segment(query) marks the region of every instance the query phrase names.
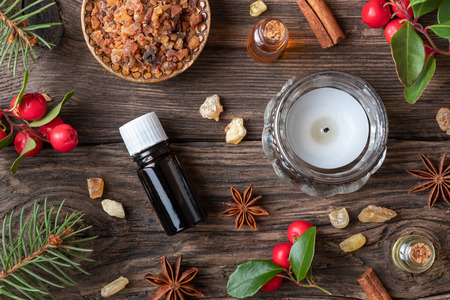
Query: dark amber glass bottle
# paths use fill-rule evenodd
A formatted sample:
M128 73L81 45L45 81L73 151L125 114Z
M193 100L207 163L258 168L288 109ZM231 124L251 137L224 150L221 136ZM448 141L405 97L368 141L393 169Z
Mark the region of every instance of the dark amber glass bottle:
M119 129L124 140L130 155L134 156L134 160L138 165L138 175L145 190L165 231L168 235L172 235L192 226L206 218L206 214L192 184L189 180L176 154L171 151L168 139L155 113L150 113L136 119L124 125Z

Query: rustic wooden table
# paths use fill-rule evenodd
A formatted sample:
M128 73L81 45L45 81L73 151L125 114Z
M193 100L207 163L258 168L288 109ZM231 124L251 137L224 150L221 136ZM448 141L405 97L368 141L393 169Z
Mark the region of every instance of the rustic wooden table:
M277 292L256 294L253 299L327 299L331 298L367 299L356 279L368 268L373 268L394 298L415 299L446 299L450 298L449 224L450 206L440 199L431 211L426 207L427 193L408 195L408 191L417 181L404 169L422 169L418 152L426 153L435 161L449 148L449 139L438 127L435 117L438 108L449 107L450 59L439 59L435 76L420 101L412 106L404 100L402 87L397 79L389 48L382 29L370 29L361 22L360 14L364 1L351 2L340 0L326 1L348 37L336 46L322 50L295 1L266 0L269 10L257 19L248 15L250 0L211 1L212 27L206 48L194 65L180 76L159 84L135 84L111 75L95 61L85 44L80 25L81 0L59 0L65 31L61 47L39 54L39 63L31 66L28 92L45 92L59 100L67 92L75 88L76 94L62 110L62 117L79 131L80 145L70 154L60 154L46 147L38 157L24 159L16 176L7 171L17 154L11 146L0 156L0 216L48 197L50 203L56 204L67 197L67 208L84 210L86 222L94 226L90 233L100 236L92 245L95 251L91 256L96 262L83 264L92 276L76 275L79 286L55 291L58 299L99 299L102 286L122 275L130 279L130 285L111 299L145 299L156 289L141 279L145 273L159 273L159 257L166 254L172 263L178 254L184 255L183 266L197 266L200 270L194 282L211 299L226 299L226 281L238 264L251 259L270 259L272 246L286 241L285 231L290 223L300 218L317 225L318 233L313 268L317 281L334 295L328 298L320 290L300 288L286 282ZM288 186L278 178L264 155L260 142L265 105L290 77L323 69L330 69L348 72L366 79L379 93L387 109L390 125L387 157L382 167L359 192L323 199L316 199ZM137 177L133 160L129 157L118 131L120 125L151 110L156 112L193 180L209 215L206 222L175 236L166 237ZM292 39L281 59L269 66L252 61L246 51L246 38L256 21L263 17L278 17L286 22ZM437 249L437 258L431 269L418 276L404 272L394 266L390 257L392 245L398 237L409 233L421 233L432 239ZM255 194L263 196L259 204L271 213L257 218L258 232L246 227L239 231L234 229L234 219L218 216L226 208L221 202L231 201L229 186L244 190L252 181L255 185ZM90 200L85 180L90 177L103 177L106 183L104 197L123 202L127 219L112 218L104 213L99 200ZM398 211L398 217L385 224L357 222L357 214L369 204L385 206ZM0 75L1 105L6 107L20 89L23 67L16 79L3 67ZM249 134L238 146L224 143L224 128L234 116L243 117ZM225 109L219 122L202 119L197 110L206 97L218 93ZM361 249L348 255L337 246L344 238L360 232L367 236L368 243ZM346 206L351 218L350 225L343 231L330 226L328 212Z

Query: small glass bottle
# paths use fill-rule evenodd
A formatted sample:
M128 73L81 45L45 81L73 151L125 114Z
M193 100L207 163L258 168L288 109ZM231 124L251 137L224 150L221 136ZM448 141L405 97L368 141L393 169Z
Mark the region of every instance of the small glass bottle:
M412 273L420 273L426 271L433 264L435 257L435 250L433 244L425 237L418 235L410 235L399 238L393 246L392 255L395 265L405 271Z
M254 27L248 39L247 45L247 49L251 57L256 61L263 63L270 63L278 59L286 47L288 42L289 37L287 28L282 21L276 18L268 18L259 21Z
M156 114L152 112L135 119L120 127L120 133L131 156L134 156L134 160L138 165L138 175L143 186L148 196L167 235L172 235L192 226L206 218L206 214L201 203L178 158L170 149L167 136Z

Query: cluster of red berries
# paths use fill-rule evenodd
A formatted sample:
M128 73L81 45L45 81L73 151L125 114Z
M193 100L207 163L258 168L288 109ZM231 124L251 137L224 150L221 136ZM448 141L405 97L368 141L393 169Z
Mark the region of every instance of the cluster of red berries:
M389 2L384 1L386 0L371 0L365 4L362 10L362 19L365 24L372 28L379 28L385 25L385 37L388 43L390 44L392 38L404 23L409 20L410 21L414 20L414 14L412 9L410 6L410 0L400 0ZM433 50L426 41L423 41L425 48L426 57L432 54Z
M287 235L290 243L282 243L278 244L273 248L272 255L272 259L274 263L288 270L290 267L289 257L291 249L296 240L307 230L312 227L311 223L304 221L300 220L292 223L289 227L287 231ZM261 290L266 291L273 291L279 288L282 284L283 278L279 276L276 276L261 287Z
M47 113L47 102L42 94L36 93L31 94L24 94L20 103L16 106L17 96L13 99L10 106L11 110L2 110L5 116L12 116L24 122L23 124L18 124L14 123L8 118L8 123L19 131L14 140L14 145L17 152L21 155L28 138L32 138L36 143L36 147L24 155L29 157L39 154L43 146L43 141L50 142L53 148L60 152L70 152L78 145L78 135L71 125L65 124L60 117L56 117L48 123L39 127L39 131L33 129L28 125L28 121L37 121L42 119ZM0 130L0 141L7 137L6 128ZM0 118L3 116L0 112Z

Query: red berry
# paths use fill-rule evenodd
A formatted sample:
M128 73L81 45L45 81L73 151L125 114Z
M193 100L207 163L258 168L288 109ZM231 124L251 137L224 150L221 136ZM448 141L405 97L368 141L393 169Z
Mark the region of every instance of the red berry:
M0 130L0 140L3 140L8 134L7 135L4 131Z
M39 127L39 130L42 135L47 139L50 135L51 131L57 126L61 124L64 124L63 120L59 117L55 117L53 120L46 124Z
M425 48L424 46L425 50L425 58L429 57L432 53L433 51L428 42L424 41L423 41ZM431 55L434 56L434 55L435 54Z
M293 243L307 230L312 227L311 223L310 223L306 221L300 220L292 223L289 227L287 231L288 238L291 243Z
M390 18L390 9L388 5L384 6L386 2L383 0L371 0L365 4L362 10L362 19L365 24L372 28L378 28L383 26L389 22Z
M405 23L403 22L400 23L401 19L394 19L387 24L385 28L385 37L388 43L390 44L392 38L403 24Z
M35 137L28 132L27 131L23 131L19 133L18 133L15 138L14 143L15 148L18 153L21 154L25 146L27 139L27 137L30 137L34 139L36 143L36 148L26 154L25 155L25 156L30 157L34 156L38 154L39 154L42 149L43 145L43 141L42 140ZM37 132L33 130L34 133L38 134Z
M24 94L20 103L15 109L15 113L26 120L31 121L38 120L45 116L47 109L47 103L44 97L41 94L35 93L33 94ZM10 107L13 108L16 102L17 96L12 101Z
M282 283L283 278L278 276L276 276L270 280L265 284L261 287L261 290L268 292L277 290L280 287Z
M292 245L291 243L280 243L273 248L273 252L272 259L274 263L284 268L289 268L290 266L289 260L289 256Z
M71 125L67 124L60 124L53 128L50 134L50 140L52 147L56 150L60 152L69 152L73 150L77 146L78 142L78 135L75 129Z
M404 11L399 9L394 5L392 5L392 12L393 14L399 12L395 16L401 19L407 19L407 18L404 13ZM414 14L412 8L413 7L409 7L410 3L410 0L398 0L398 2L403 1L404 4L407 8L408 15L409 15L412 20L414 18ZM391 0L392 3L397 2L392 0Z

